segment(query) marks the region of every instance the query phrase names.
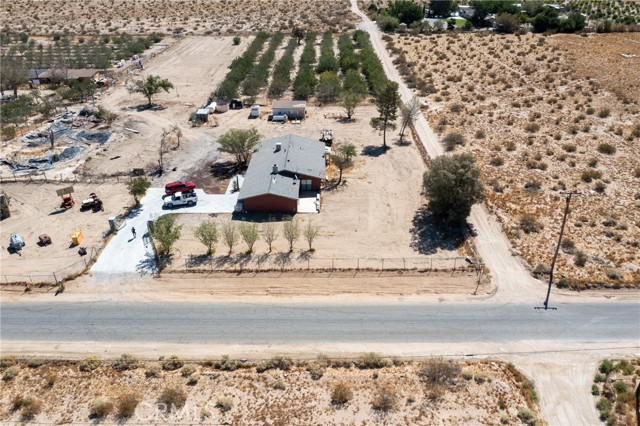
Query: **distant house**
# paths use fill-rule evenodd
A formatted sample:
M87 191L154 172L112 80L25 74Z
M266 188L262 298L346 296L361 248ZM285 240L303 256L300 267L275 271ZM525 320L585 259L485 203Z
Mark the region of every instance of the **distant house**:
M101 71L98 69L85 68L81 69L46 69L37 76L41 83L45 83L72 80L85 81L94 79Z
M463 18L468 19L472 18L474 16L475 12L475 7L466 5L462 5L458 7L458 15Z
M297 213L298 209L298 201L302 192L309 191L319 191L322 183L326 176L325 167L325 144L319 141L290 134L262 141L253 154L237 200L242 202L244 210L250 212Z
M566 9L564 8L566 7L556 4L547 4L546 6L555 10L559 13L564 13Z
M306 108L306 101L298 100L290 101L274 100L272 104L272 114L275 116L281 116L286 115L289 120L299 120L305 118Z

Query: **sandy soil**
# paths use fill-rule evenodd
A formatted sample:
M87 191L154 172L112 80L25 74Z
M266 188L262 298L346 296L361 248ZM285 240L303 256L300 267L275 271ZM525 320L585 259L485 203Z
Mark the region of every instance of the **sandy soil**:
M89 419L89 406L96 397L115 400L125 392L134 392L141 400L131 421L147 424L164 424L212 422L230 422L234 424L289 424L293 423L318 424L440 424L444 425L471 424L522 424L517 417L518 409L528 406L520 383L504 364L492 361L459 363L463 373L436 398L433 385L426 384L420 377L421 363L401 363L374 371L329 367L318 380L313 380L304 365L294 366L289 371L274 370L258 373L252 368L226 372L204 365L196 365L198 379L196 384L188 385L180 371L161 371L158 378L146 378L144 366L131 371L117 372L105 364L90 372L80 372L75 363L63 362L31 368L21 364L18 376L3 386L0 399L2 420L20 420L20 412L11 410L13 398L18 395L35 394L42 402L42 412L35 417L36 421L85 422ZM169 414L156 405L162 391L170 386L183 390L187 395L185 409ZM394 408L387 412L372 409L372 402L380 387L387 387L395 398ZM332 405L331 390L339 382L345 382L354 395L345 405ZM215 406L222 397L231 398L233 407L226 412ZM320 359L312 365L324 366L328 360ZM107 422L115 419L115 413L106 417ZM65 396L61 402L61 391ZM536 413L535 404L531 408Z
M98 251L104 243L104 236L109 229L108 218L120 215L133 204L133 199L128 193L124 184L110 183L73 183L76 206L66 211L59 210L60 198L56 194L56 189L70 185L70 184L36 182L26 183L3 183L3 191L11 197L11 217L2 221L0 236L3 249L0 254L2 281L31 281L26 276L31 275L34 282L45 279L36 275L46 275L47 281L52 280L51 273L56 271L59 279L70 273L77 273L83 270L85 265L78 253L78 247L70 247L71 241L69 236L75 228L82 228L84 239L81 245L89 251L93 248ZM104 211L80 211L80 205L82 200L88 197L91 192L97 193L104 202ZM26 243L21 256L7 250L10 235L14 233L20 235ZM37 245L39 235L45 233L51 237L52 244L42 247ZM72 268L62 269L73 264Z
M322 30L330 29L337 31L353 28L356 18L348 12L349 4L348 0L331 1L319 0L262 0L259 7L250 7L244 2L214 0L202 3L195 3L184 0L154 0L144 3L134 3L124 0L119 0L108 3L58 0L44 4L27 0L12 0L4 3L1 17L8 29L18 32L24 31L34 34L46 34L68 32L72 34L112 34L118 32L131 34L156 32L180 34L225 34L264 31L291 30L297 26L307 29Z
M473 153L482 170L491 209L495 211L513 244L532 268L539 264L549 264L562 217L564 199L558 191L576 189L584 195L574 198L565 237L574 243L562 250L556 270L578 288L588 285L614 286L637 285L639 220L635 197L639 179L633 175L640 166L635 130L639 117L637 92L625 88L638 86L638 58L625 58L621 54L638 54L640 43L637 34L544 37L536 35L512 36L462 34L453 36L439 35L427 37L395 36L389 46L407 79L416 78L416 88L433 85L436 92L425 99L428 108L425 112L434 129L442 136L452 133L461 133L467 142L453 151ZM525 213L532 214L543 229L528 234L522 231L520 222ZM587 260L585 268L574 265L574 255L577 251L585 252ZM601 153L597 148L604 142L617 148L613 155ZM590 170L601 175L587 183L582 178L582 173ZM526 190L524 185L539 182L540 190ZM618 273L622 279L611 279ZM588 50L587 56L577 54ZM470 52L462 56L455 52Z

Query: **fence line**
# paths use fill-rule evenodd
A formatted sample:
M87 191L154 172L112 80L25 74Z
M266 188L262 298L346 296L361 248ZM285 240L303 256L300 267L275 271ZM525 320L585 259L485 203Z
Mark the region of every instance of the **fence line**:
M79 176L73 173L73 177L64 176L60 173L54 173L53 171L41 170L32 170L34 171L12 173L12 176L4 176L0 175L0 183L19 182L40 182L79 183L85 183L89 184L94 183L117 182L127 182L133 178L130 172L117 174L98 176Z
M255 256L248 255L208 257L204 256L189 256L184 258L184 265L165 265L168 272L211 272L215 271L224 272L299 271L399 271L445 271L468 270L477 271L481 268L478 262L467 257L422 257L418 258L410 257L399 258L343 257L318 258L302 255L295 258L286 253L271 255L266 254Z
M23 275L17 274L2 274L2 285L21 283L32 284L59 284L84 272L95 258L100 250L94 246L87 248L87 254L77 261L50 273L32 274Z

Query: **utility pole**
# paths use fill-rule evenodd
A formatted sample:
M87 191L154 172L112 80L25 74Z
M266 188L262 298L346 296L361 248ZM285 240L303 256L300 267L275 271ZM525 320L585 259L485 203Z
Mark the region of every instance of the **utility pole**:
M566 194L566 203L562 223L560 232L557 244L550 269L548 287L546 298L543 305L543 310L552 309L557 309L555 308L549 308L548 305L551 288L553 280L553 276L555 265L561 244L566 222L569 211L570 204L572 195L581 193L575 191L571 191Z

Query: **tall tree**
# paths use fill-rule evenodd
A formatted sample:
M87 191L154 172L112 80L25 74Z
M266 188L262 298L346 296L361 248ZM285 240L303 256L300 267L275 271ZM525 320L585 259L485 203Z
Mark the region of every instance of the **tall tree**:
M386 132L388 128L392 130L396 128L396 123L398 108L400 101L400 96L398 90L398 83L394 82L387 82L380 92L376 95L375 102L379 116L371 118L370 125L375 129L383 132L383 146L387 148L386 139Z
M356 107L362 102L362 98L358 95L352 92L345 92L342 98L342 106L343 106L348 119L350 121L355 112Z
M423 183L425 192L428 198L428 208L436 216L451 224L463 223L470 213L472 205L485 199L483 186L479 179L480 171L475 167L473 157L467 154L449 156L440 156L433 161L430 170L424 174Z
M252 127L249 129L232 129L220 136L218 140L219 146L217 150L234 155L238 164L247 164L253 150L262 137L256 128Z
M453 6L453 0L431 0L429 3L429 8L432 16L443 16L445 17L449 15Z
M423 6L411 0L396 0L390 2L387 9L389 15L398 18L399 22L409 25L416 21L420 21L424 17ZM437 3L445 3L440 1Z
M173 245L181 236L182 225L176 225L177 215L175 214L168 214L162 216L155 220L151 229L150 232L151 237L158 242L158 251L160 256L168 256Z
M414 123L418 116L420 112L420 101L417 96L413 96L413 98L408 102L401 107L401 120L400 137L402 141L404 134L406 127Z
M149 188L151 187L151 182L144 177L139 177L127 182L127 185L129 192L134 198L136 205L140 205L140 198L144 196Z
M152 97L162 91L168 92L175 86L168 79L164 79L159 76L153 75L149 75L146 79L136 81L129 88L130 93L141 93L147 98L149 107L152 105Z
M340 80L335 72L329 71L325 71L320 75L317 90L316 96L321 102L326 103L333 102L340 98L341 89L341 85Z

